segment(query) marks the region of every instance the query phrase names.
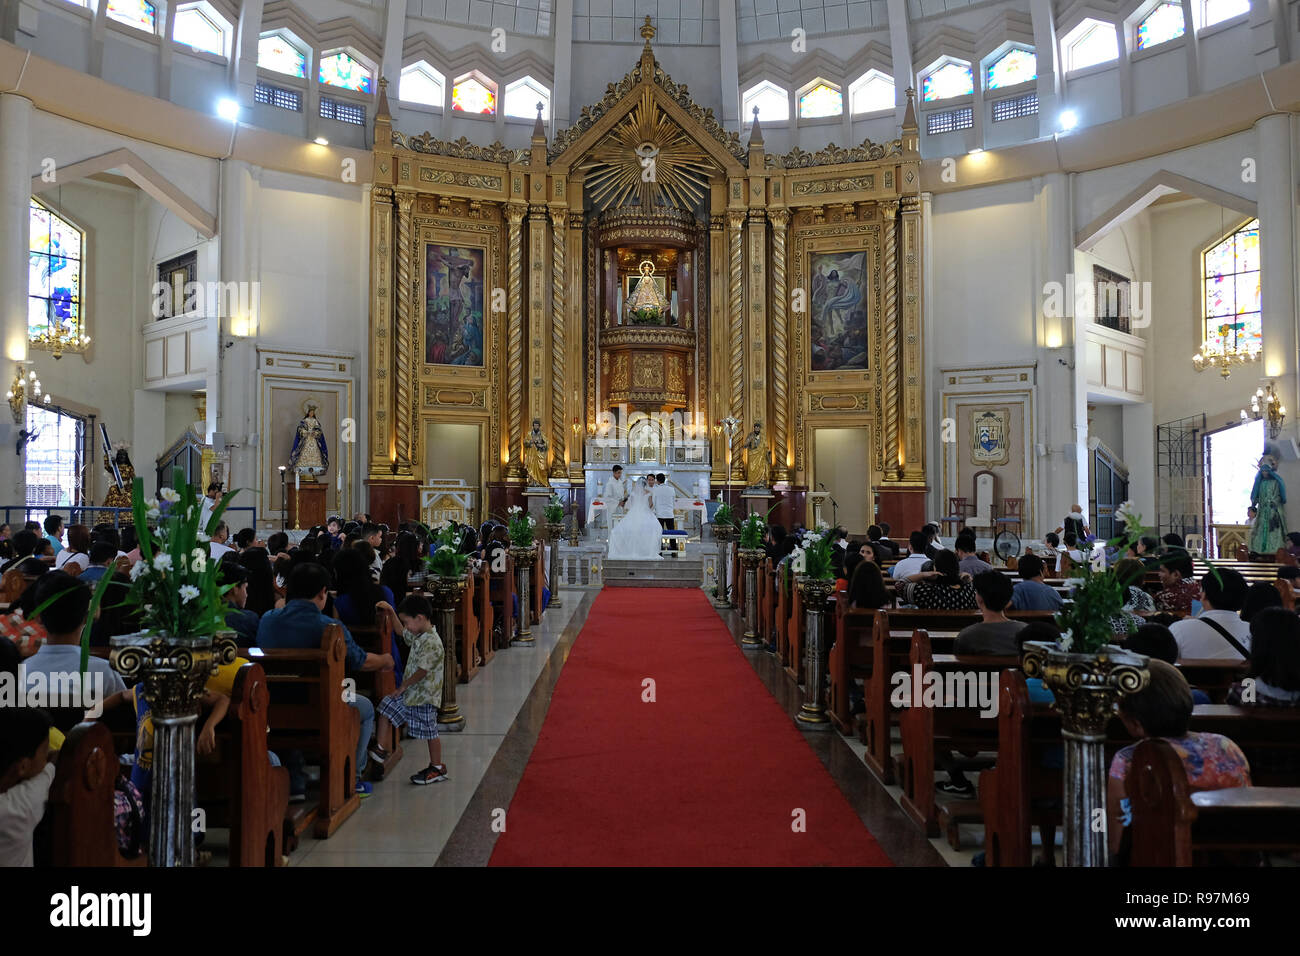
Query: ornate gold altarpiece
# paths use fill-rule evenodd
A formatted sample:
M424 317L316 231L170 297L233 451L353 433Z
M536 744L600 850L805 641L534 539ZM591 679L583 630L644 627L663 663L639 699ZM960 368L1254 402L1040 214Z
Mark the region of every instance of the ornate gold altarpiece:
M436 450L423 447L427 422L469 422L480 426L481 499L495 513L523 492L522 444L536 418L548 443L552 485L580 484L585 440L611 392L601 381L599 350L609 316L598 314L603 296L599 230L601 213L627 218L638 206L607 209L598 201L647 193L618 168L632 168L647 141L657 148L667 204L680 208L698 194L695 246L698 285L690 288L691 316L669 336L695 345L695 365L686 402L692 420L711 424L734 415L747 430L760 420L773 458L772 478L793 491L794 520L804 520L801 492L816 482L810 436L816 427L867 427L873 438L865 490L877 489L881 514L902 527L919 526L924 512L926 477L921 315L922 227L917 126L910 91L900 140L768 156L757 121L745 145L662 71L654 57L647 17L646 43L636 67L549 144L539 117L527 150L394 133L382 79L376 117L372 197L370 443L368 458L372 513L416 515L419 483L437 475ZM427 365L424 332L425 245L430 242L484 251L483 366ZM811 257L823 251L866 251L869 266L867 370L813 372L810 356ZM714 485L726 481L724 436L711 427ZM743 467L737 455L732 481L744 481Z

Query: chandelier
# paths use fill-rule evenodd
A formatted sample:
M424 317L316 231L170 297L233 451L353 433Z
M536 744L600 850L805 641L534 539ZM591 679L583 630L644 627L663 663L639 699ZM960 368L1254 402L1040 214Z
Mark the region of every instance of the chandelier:
M90 337L57 323L53 323L32 339L32 343L51 352L54 359L59 360L65 352L82 352L90 345Z
M22 363L18 363L16 367L15 376L6 395L11 411L15 425L23 424L25 418L28 390L35 396L43 396L43 401L48 404L50 400L50 395L43 392L41 383L34 370L25 370Z
M1196 371L1203 371L1207 368L1219 368L1221 376L1226 379L1230 376L1232 366L1243 366L1260 358L1260 350L1246 347L1240 349L1228 347L1225 342L1221 351L1215 351L1215 347L1207 340L1202 342L1200 350L1191 358Z
M1258 389L1251 398L1249 415L1245 409L1240 411L1241 422L1266 420L1270 440L1277 438L1285 421L1286 415L1285 408L1270 382Z

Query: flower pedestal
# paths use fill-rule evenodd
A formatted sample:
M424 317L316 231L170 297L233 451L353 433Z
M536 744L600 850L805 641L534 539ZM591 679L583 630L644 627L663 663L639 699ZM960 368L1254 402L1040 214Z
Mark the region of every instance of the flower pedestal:
M730 543L735 540L737 532L733 524L716 522L712 524L713 539L718 542L718 568L716 578L716 593L713 599L714 606L718 608L729 608L734 606L732 601L728 583Z
M548 522L546 528L551 547L548 577L550 585L550 600L549 607L558 608L562 606L559 595L560 584L558 552L560 543L564 534L564 526L562 522Z
M530 624L531 612L531 570L536 558L536 545L532 544L525 547L510 547L508 553L514 559L517 577L517 589L520 611L517 637L511 641L512 646L534 646L536 640L532 637Z
M142 682L150 707L154 732L149 847L149 864L158 867L192 867L195 862L194 824L195 794L195 728L204 687L219 663L229 663L235 659L235 641L224 633L215 640L209 635L177 638L165 633L142 633L111 637L110 665L121 675L128 688Z
M1107 723L1115 713L1120 698L1145 688L1149 677L1145 658L1109 644L1092 653L1072 653L1045 642L1027 642L1022 649L1022 670L1027 678L1041 678L1055 696L1055 705L1061 716L1065 744L1064 811L1065 865L1075 867L1106 867L1108 858L1106 831L1093 825L1098 809L1106 820L1106 791L1107 769L1104 752Z
M456 699L456 690L459 672L458 668L455 613L467 585L467 578L429 575L426 579L426 591L429 595L431 603L438 614L438 632L444 648L444 670L442 690L442 704L438 712L438 723L441 729L451 732L463 732L467 723L460 711Z
M742 637L743 650L756 650L764 645L757 633L757 567L767 554L762 548L749 549L741 547L738 552L742 565L745 578L745 631Z
M796 720L803 729L816 730L829 730L830 723L823 701L822 686L826 672L826 652L824 636L824 612L827 600L834 591L836 582L832 579L820 579L804 578L797 581L805 610L805 696Z

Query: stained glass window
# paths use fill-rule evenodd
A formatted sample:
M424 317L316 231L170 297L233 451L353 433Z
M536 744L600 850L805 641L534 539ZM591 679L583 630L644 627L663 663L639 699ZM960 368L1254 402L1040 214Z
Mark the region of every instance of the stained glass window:
M760 123L783 122L789 120L789 100L787 91L766 80L750 88L744 95L742 101L742 123L752 124L754 114L753 107L758 106Z
M1203 259L1205 318L1205 337L1210 353L1246 351L1257 352L1262 346L1259 223L1257 219L1244 225L1205 252Z
M967 95L973 93L973 74L969 64L954 62L950 62L931 72L924 80L922 98L925 103Z
M399 85L399 99L407 102L420 103L440 107L444 106L444 78L426 62L421 61L402 70Z
M1202 26L1209 26L1240 15L1248 13L1250 9L1250 0L1205 0Z
M504 102L505 116L533 119L537 117L537 103L542 103L542 120L549 120L550 95L545 86L530 77L526 77L507 85Z
M33 338L56 327L62 327L77 335L83 332L81 281L84 256L84 238L80 229L33 198L29 207L30 230L29 263L29 338Z
M1036 54L1022 49L1011 49L989 67L987 73L987 85L989 89L998 89L1015 85L1036 79Z
M1066 54L1067 71L1077 70L1119 58L1116 33L1114 25L1093 19L1085 19L1062 38L1062 47Z
M108 18L123 24L151 33L156 33L156 6L146 0L108 0L108 4L106 14Z
M452 94L453 110L479 114L496 115L496 92L483 83L471 76L460 81L453 87Z
M220 56L226 56L226 30L204 12L197 8L191 7L177 12L175 21L174 36L175 42Z
M1161 3L1137 26L1137 46L1139 50L1144 49L1181 37L1184 33L1184 18L1181 6L1174 3Z
M307 57L290 43L283 35L272 34L260 37L258 51L258 67L299 78L306 78Z
M842 115L843 110L842 95L841 91L825 83L819 83L799 96L799 117L804 118L816 118Z
M345 52L339 52L323 57L320 62L319 82L342 88L367 93L371 92L371 73L364 65Z
M852 112L856 114L895 108L896 102L895 86L892 79L880 73L873 72L858 81L851 89Z

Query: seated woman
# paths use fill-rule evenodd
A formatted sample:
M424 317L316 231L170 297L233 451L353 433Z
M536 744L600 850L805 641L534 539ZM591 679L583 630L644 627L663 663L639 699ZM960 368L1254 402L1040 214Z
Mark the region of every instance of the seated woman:
M1122 613L1111 618L1112 629L1116 635L1131 634L1144 623L1139 615L1155 613L1155 603L1151 595L1141 587L1146 568L1137 558L1124 558L1114 567L1117 579L1127 587Z
M1251 621L1251 652L1247 679L1233 685L1228 692L1227 702L1237 706L1300 708L1300 617L1280 607L1269 607L1259 611Z
M401 531L397 536L394 555L385 562L380 577L380 583L388 588L400 605L409 591L408 580L410 575L423 570L423 564L420 554L421 550L419 540L415 534L408 531Z
M1169 743L1181 760L1192 790L1210 790L1251 785L1250 768L1245 755L1235 743L1223 735L1188 731L1193 705L1191 689L1182 675L1174 666L1154 658L1148 661L1149 680L1145 689L1120 698L1119 715L1126 729L1138 740L1157 736ZM1115 754L1109 769L1107 810L1109 850L1114 861L1120 854L1128 811L1127 776L1137 744L1122 748Z
M977 610L975 589L971 581L960 574L958 559L952 551L942 550L935 553L933 560L935 571L919 572L906 578L909 583L905 591L905 597L909 603L920 609L953 610Z
M246 609L260 616L275 607L276 597L274 584L275 572L267 551L254 546L238 555L238 563L247 573L247 596Z
M370 626L376 622L375 605L382 601L390 605L394 604L392 591L388 587L375 584L370 573L370 566L363 551L358 548L342 548L337 553L333 562L334 579L337 592L335 604L339 619L346 625Z
M1245 601L1239 614L1242 620L1251 623L1256 615L1265 608L1276 607L1283 607L1283 599L1276 585L1271 582L1257 582L1249 586L1247 591Z
M855 551L845 556L839 568L839 572L836 576L836 591L846 591L856 569L864 560L859 552Z
M878 565L869 561L862 561L853 570L848 589L851 609L876 609L892 607L894 603L894 596L885 584L883 575Z

